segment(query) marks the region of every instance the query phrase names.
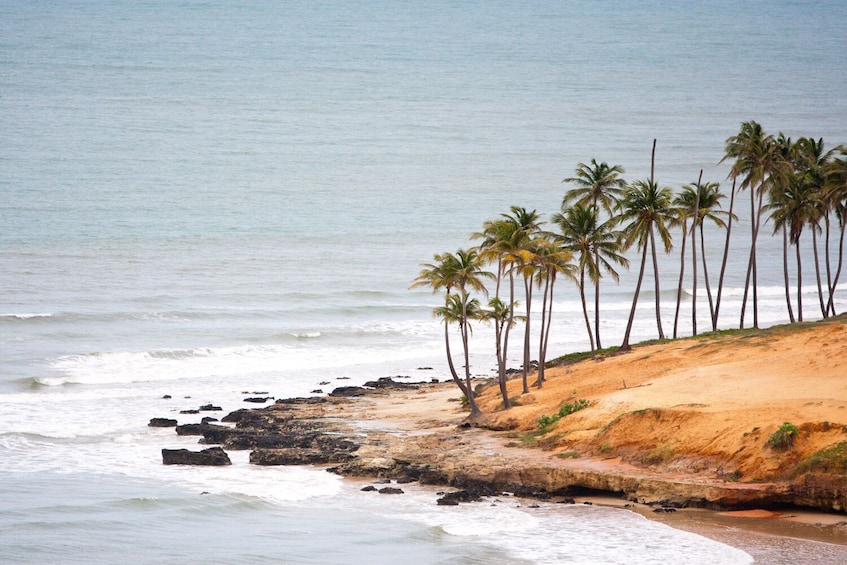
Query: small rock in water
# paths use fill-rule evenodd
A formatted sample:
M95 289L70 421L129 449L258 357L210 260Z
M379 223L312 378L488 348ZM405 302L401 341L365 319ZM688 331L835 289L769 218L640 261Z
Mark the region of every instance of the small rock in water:
M204 404L206 405L202 405L199 409L201 411L220 411L223 409L219 406L215 406L211 404Z
M381 494L404 494L404 491L401 489L393 487L385 487L377 491Z
M162 418L152 418L147 425L150 427L176 427L178 423L176 419Z
M206 416L201 419L201 423L205 423L216 422L220 421L216 418Z
M363 492L372 492L377 491L376 487L373 486L373 485L369 485L364 487L360 490Z
M274 398L275 397L268 396L264 396L266 397L249 397L244 399L244 402L257 403L264 403Z
M166 394L162 396L162 399L171 399L172 397L171 395L167 394Z
M186 410L182 410L178 413L183 414L199 414L199 410L195 409L188 409Z
M322 394L323 392L323 390L321 389L314 389L310 392L313 394Z

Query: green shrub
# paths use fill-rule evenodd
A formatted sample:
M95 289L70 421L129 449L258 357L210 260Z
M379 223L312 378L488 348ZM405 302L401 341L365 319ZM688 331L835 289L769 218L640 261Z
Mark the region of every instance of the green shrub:
M590 401L581 398L572 404L568 403L563 404L557 413L549 416L545 415L541 416L538 421L538 429L543 430L548 428L557 422L561 418L583 409L590 407Z
M780 450L792 447L794 438L798 433L798 428L790 422L784 422L774 434L770 436L770 437L766 443L766 447Z

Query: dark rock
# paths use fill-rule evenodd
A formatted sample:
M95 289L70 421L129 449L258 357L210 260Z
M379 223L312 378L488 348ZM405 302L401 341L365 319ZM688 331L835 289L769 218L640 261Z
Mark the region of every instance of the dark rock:
M363 492L372 492L377 491L377 488L372 485L369 485L364 487L360 490Z
M150 427L176 427L178 423L176 419L162 418L152 418L147 425Z
M661 507L653 510L654 513L673 513L677 511L675 508L669 507Z
M461 502L474 502L482 500L481 495L465 490L450 492L445 494L441 498L437 499L437 505L457 505Z
M563 504L575 504L575 500L571 497L566 497L557 502Z
M162 399L171 399L172 397L172 396L167 394L162 396Z
M401 489L393 487L385 487L378 490L379 494L404 494L404 491Z
M589 501L584 501L583 504L586 505L593 505L593 503Z
M202 406L198 409L201 411L220 411L223 409L219 406L215 406L211 404L207 404Z
M199 410L195 409L188 409L186 410L182 410L178 413L183 414L199 414Z
M192 435L203 435L204 430L208 427L208 424L201 424L194 423L190 424L184 424L176 426L176 431L177 435L183 436Z
M368 381L363 386L376 389L415 389L420 388L415 385L406 383L395 382L391 377L383 377L375 381Z
M336 397L356 397L365 395L368 392L365 388L357 386L345 386L343 387L336 387L333 391L329 393L329 396Z
M340 452L326 452L320 449L308 448L288 448L286 449L257 449L251 452L249 459L251 464L267 466L282 465L299 465L316 464L337 463L349 460L352 456L346 453Z
M328 381L322 381L318 383L321 386L325 386L330 384L330 382Z
M201 423L205 424L207 423L216 422L220 421L216 418L212 417L204 417L201 419Z
M407 484L412 483L417 481L418 479L415 478L410 476L405 476L397 479L397 484Z
M162 449L163 464L168 465L194 465L219 466L230 465L231 461L225 451L219 447L213 447L197 452L190 451L186 449Z
M314 389L310 392L313 394L323 394L323 390L321 389Z
M296 397L292 398L285 398L276 400L275 405L295 405L304 404L308 405L317 404L321 404L327 402L327 399L323 397Z
M269 401L270 400L274 399L274 397L270 396L265 396L263 397L249 397L244 399L244 402L253 403L264 403Z

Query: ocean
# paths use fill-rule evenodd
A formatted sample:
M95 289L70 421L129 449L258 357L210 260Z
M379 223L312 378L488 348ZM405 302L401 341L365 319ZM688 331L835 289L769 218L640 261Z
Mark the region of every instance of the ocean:
M190 561L265 563L746 563L757 557L740 549L610 508L505 503L438 508L431 488L412 486L403 497L368 498L358 484L313 468L260 468L248 465L246 452L231 452L231 468L175 468L161 465L161 448L197 448L195 440L146 426L152 416L200 420L178 412L211 402L231 412L253 391L287 398L391 375L447 379L442 329L431 313L441 298L409 285L432 255L472 245L470 234L514 205L538 210L547 219L556 212L576 164L594 158L625 167L627 180L649 178L652 139L657 139L656 178L674 189L703 177L729 188L723 145L745 120L758 120L769 133L825 138L828 148L847 141L847 68L843 63L847 6L842 2L643 2L289 2L125 1L0 2L0 560L7 563L172 563ZM760 325L786 322L780 240L766 224L760 238ZM559 282L549 357L589 348L575 286ZM601 327L605 346L621 341L637 272L636 254L619 284L604 280ZM720 327L737 327L747 256L746 197L741 197ZM490 377L497 366L489 331L480 325L471 344L473 374ZM667 332L673 323L678 251L662 258L663 321ZM649 270L631 342L656 337ZM722 234L710 231L707 244L713 288L720 265ZM818 318L813 271L804 271L805 318ZM690 282L680 324L683 335L690 335ZM700 329L708 326L703 281L699 282ZM795 562L789 549L768 562ZM836 306L847 310L847 292L840 290ZM509 364L521 364L516 346Z

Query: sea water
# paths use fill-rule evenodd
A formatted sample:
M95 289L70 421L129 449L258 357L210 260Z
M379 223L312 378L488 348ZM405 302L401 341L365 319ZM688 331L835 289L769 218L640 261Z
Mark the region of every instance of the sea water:
M748 553L617 510L542 504L535 509L513 498L454 508L437 508L433 490L412 486L403 497L368 496L359 486L314 468L261 468L248 465L246 452L232 452L231 468L181 468L161 466L161 448L198 448L194 440L145 425L154 416L199 421L178 412L212 402L227 411L241 408L246 395L297 396L389 375L447 379L442 329L430 313L440 298L408 286L431 255L472 245L468 235L515 204L553 215L577 163L595 158L624 166L627 180L648 178L652 140L657 139L656 180L674 188L703 176L728 188L723 142L746 120L758 120L769 133L824 138L829 147L847 141L843 23L847 10L842 2L651 3L399 2L0 2L0 558L5 562L60 562L517 563L750 562ZM760 240L760 325L786 322L780 244L768 223ZM550 356L588 348L577 294L572 284L559 282ZM737 327L747 256L746 197L740 199L720 326ZM621 341L639 260L617 283L604 279L601 324L605 346ZM678 253L661 258L664 331L673 324ZM473 374L489 377L495 364L489 330L480 325L472 343ZM649 275L631 341L656 337ZM707 245L713 286L720 264L722 235L710 232ZM812 271L806 270L803 288L806 318L818 317ZM690 336L690 280L680 328ZM702 279L698 299L701 330L708 327ZM847 308L847 294L839 292L836 307Z

